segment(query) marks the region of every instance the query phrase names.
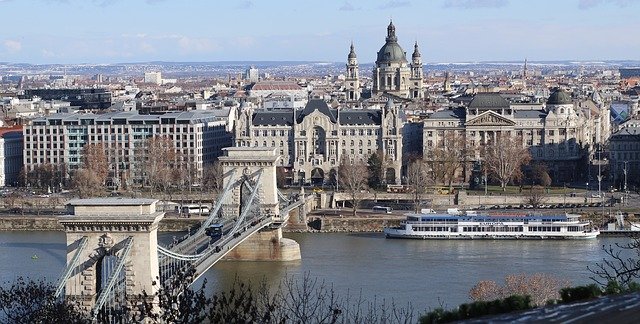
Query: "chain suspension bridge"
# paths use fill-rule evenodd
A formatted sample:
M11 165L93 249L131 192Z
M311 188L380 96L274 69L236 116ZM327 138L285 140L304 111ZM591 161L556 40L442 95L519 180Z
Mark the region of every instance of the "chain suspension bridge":
M224 157L220 157L224 175L223 189L218 196L210 213L200 226L169 245L163 246L157 243L157 227L164 214L155 210L157 200L150 199L95 198L69 201L69 215L60 217L60 223L64 226L67 237L67 265L59 279L56 295L75 299L96 318L109 319L123 304L127 297L146 292L150 297L161 288L170 288L171 281L191 268L196 271L189 279L192 283L220 260L232 253L241 258L256 260L291 260L300 258L299 247L296 242L282 238L282 230L293 211L303 216L313 200L313 195L299 194L295 200L288 199L276 188L275 167L279 157L274 150L254 148L226 148Z

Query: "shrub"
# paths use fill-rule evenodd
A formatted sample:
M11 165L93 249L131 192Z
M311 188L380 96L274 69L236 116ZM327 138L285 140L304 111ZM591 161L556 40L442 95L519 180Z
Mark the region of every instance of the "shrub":
M564 288L560 290L561 299L563 303L567 303L584 300L591 299L598 297L602 295L602 290L595 284L589 284L591 285Z
M560 297L558 293L560 289L569 285L569 281L551 276L546 274L538 273L530 275L522 274L505 276L504 285L500 285L493 281L480 281L470 290L469 295L472 300L477 301L486 301L504 298L514 295L527 295L531 297L531 301L534 306L541 306L546 304L549 300L553 300Z
M507 313L515 311L527 310L533 308L530 296L515 295L502 299L498 299L490 301L478 301L466 304L461 304L457 310L446 311L441 308L437 308L423 316L419 319L421 324L434 323L445 323L454 321L463 320L489 315L494 315Z

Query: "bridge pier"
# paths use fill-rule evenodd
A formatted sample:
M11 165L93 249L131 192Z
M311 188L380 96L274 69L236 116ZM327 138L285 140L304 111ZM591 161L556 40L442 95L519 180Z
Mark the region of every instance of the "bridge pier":
M262 230L253 235L236 247L225 256L225 260L258 261L292 261L301 259L300 249L299 245L296 241L282 237L282 228L268 229Z

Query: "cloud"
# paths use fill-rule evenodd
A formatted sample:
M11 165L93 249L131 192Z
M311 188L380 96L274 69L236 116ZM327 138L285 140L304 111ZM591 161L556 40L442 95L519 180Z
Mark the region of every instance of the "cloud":
M578 5L579 9L589 9L598 6L602 4L612 4L619 7L626 7L632 4L637 3L638 3L638 0L579 0Z
M21 42L14 40L12 40L8 39L3 42L3 44L7 51L13 53L19 52L22 48L22 46Z
M211 40L206 38L194 38L183 36L178 39L178 45L183 53L208 53L216 51L218 49L218 45Z
M249 9L253 7L253 2L248 0L246 0L238 3L236 7L238 9Z
M378 7L380 9L390 9L403 7L407 7L411 5L412 4L408 1L404 1L392 0Z
M247 36L240 36L242 37L238 37L231 40L231 44L236 47L246 48L250 48L251 47L255 44L255 40L253 37Z
M461 8L465 9L486 8L497 8L504 7L508 5L508 0L444 0L444 8Z
M357 9L350 3L351 2L346 1L345 1L341 7L338 9L341 11L353 11Z

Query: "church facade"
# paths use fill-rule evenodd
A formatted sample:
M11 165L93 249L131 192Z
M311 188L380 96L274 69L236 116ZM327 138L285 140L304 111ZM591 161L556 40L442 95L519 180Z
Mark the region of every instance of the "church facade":
M387 28L387 35L384 44L377 53L375 64L372 75L373 82L372 95L377 96L385 94L408 99L420 99L424 97L423 82L423 67L421 55L417 42L414 45L414 51L411 58L411 62L408 61L406 53L399 44L396 34L396 29L391 21ZM360 87L357 59L353 44L351 46L346 67L345 88L347 102L357 102L360 98Z

